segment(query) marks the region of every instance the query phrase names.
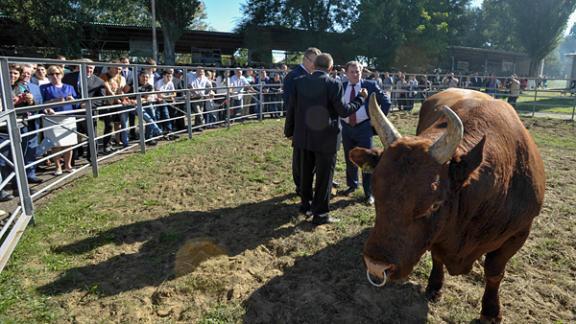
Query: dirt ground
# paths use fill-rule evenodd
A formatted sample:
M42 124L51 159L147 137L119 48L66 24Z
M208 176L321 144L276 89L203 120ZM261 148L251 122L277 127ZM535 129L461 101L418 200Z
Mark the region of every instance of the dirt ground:
M239 135L211 136L191 144L181 143L157 164L143 158L142 167L155 166L154 172L111 171L100 178L69 189L83 192L73 203L83 207L97 223L94 228L72 229L46 235L39 244L49 252L23 256L18 264L30 270L30 274L17 274L22 288L37 298L50 314L48 321L81 323L94 322L307 323L468 323L478 318L483 290L483 271L478 263L469 275L456 277L447 276L442 301L428 304L422 293L432 264L428 253L424 256L408 281L377 289L367 283L360 253L373 222L374 210L360 203L361 194L351 197L335 197L332 201L333 215L344 220L339 224L314 228L298 212L290 176L290 146L281 136L283 121L267 121L260 124L240 126ZM525 119L526 123L535 134L545 161L548 179L545 207L535 223L528 242L509 264L500 294L506 323L576 322L576 234L574 230L576 203L576 134L573 125L562 121ZM412 133L418 117L397 113L391 119L405 133ZM9 308L15 321L28 319L27 309ZM126 184L110 189L96 191L114 178L123 178ZM337 180L345 184L340 151ZM555 137L566 138L568 142L542 144ZM46 266L60 259L64 265ZM87 184L95 191L82 191ZM49 201L44 208L51 208Z

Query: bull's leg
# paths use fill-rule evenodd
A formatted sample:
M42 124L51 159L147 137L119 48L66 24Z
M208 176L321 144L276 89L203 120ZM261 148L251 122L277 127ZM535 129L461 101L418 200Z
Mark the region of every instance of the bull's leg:
M428 280L428 284L426 290L426 298L430 301L435 302L439 300L441 296L441 289L443 285L444 277L444 265L440 260L435 257L434 253L432 253L433 266Z
M498 249L492 252L486 254L484 266L485 276L485 289L482 301L481 320L490 323L501 323L502 317L499 300L499 287L504 275L506 265L509 260L520 248L524 243L527 238L529 231L524 231L512 237L508 240Z

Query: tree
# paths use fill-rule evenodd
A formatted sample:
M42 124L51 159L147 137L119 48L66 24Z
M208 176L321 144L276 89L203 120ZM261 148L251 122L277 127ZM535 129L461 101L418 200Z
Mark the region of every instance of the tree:
M172 0L170 1L156 1L156 18L162 28L164 51L164 63L170 65L175 64L175 45L178 40L183 34L188 27L198 25L197 20L201 19L203 11L203 5L201 1L197 0ZM147 7L151 12L151 1L145 1Z
M279 26L317 32L340 31L344 30L348 27L355 16L355 9L357 4L357 0L348 0L350 1L339 0L248 0L247 3L242 5L241 9L243 13L243 17L237 29L239 31L245 30L249 26Z
M91 41L98 31L98 26L83 29L81 22L89 20L89 18L78 3L64 0L39 1L27 0L2 0L0 3L0 14L7 16L15 22L7 30L3 31L15 35L21 35L18 38L19 45L26 46L33 46L38 44L42 44L46 47L58 48L60 54L70 55L80 53L80 48L91 48ZM77 31L84 31L80 33Z
M509 4L511 9L511 15L514 20L513 27L513 32L517 39L531 59L530 69L529 72L530 76L536 76L538 72L537 70L542 59L546 57L557 45L566 26L569 16L576 8L576 0L509 0Z
M425 66L434 62L450 42L458 36L467 25L463 23L464 15L464 10L469 1L465 0L445 1L419 0L410 1L392 0L388 1L368 0L362 0L358 6L359 16L352 24L351 28L356 40L353 45L357 53L367 58L370 63L380 68L388 68L394 65L402 67L409 64L413 66Z

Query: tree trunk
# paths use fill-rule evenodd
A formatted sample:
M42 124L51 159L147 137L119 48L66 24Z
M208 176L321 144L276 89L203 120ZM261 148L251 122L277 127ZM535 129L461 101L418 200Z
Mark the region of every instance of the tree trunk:
M164 60L164 64L169 65L175 65L175 41L171 36L168 30L166 29L169 29L164 27L162 28L163 32L163 37L164 41L163 46Z
M540 70L543 59L541 58L531 58L529 70L529 76L532 77L536 77L540 76Z

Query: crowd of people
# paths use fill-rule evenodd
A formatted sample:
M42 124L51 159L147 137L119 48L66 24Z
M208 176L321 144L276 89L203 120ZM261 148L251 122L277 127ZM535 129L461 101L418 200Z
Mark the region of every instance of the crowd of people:
M97 122L104 125L96 145L98 154L105 155L129 146L131 141L136 141L143 135L147 145L156 145L158 140L173 140L188 129L186 123L185 89L190 89L190 99L193 118L193 129L197 131L222 124L228 117L232 120L256 116L262 111L266 116L277 117L282 116L282 82L286 72L276 71L269 75L264 69L256 73L254 69L217 70L198 68L185 74L185 69L157 69L155 60L150 59L134 71L127 56L108 62L116 65L97 66L89 59L78 59L86 65L86 94L82 95L80 65L50 64L13 64L9 65L12 103L18 112L18 124L22 138L22 147L28 182L35 185L44 181L36 175L37 167L56 176L74 172L76 163L83 158L91 160L87 142L89 128L85 117L85 109L91 107L94 129L98 129ZM13 172L10 147L6 145L0 151L6 159L0 158L0 174L4 180ZM146 124L144 135L137 132L137 97L135 91L141 93L142 118ZM0 190L0 201L8 201L18 194L14 179L6 188L13 190ZM7 125L0 125L0 142L9 140ZM38 165L31 165L44 155L53 157ZM25 109L39 104L52 104L38 109ZM79 99L93 98L90 103Z

